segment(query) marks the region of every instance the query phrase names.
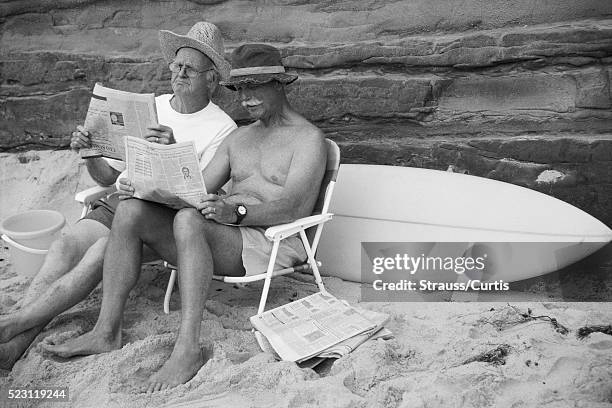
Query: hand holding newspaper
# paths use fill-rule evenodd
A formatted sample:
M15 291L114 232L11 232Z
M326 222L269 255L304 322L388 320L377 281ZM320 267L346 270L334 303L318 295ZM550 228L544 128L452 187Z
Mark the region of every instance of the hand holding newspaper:
M252 325L266 337L272 347L283 360L301 362L316 356L325 357L337 357L351 351L381 329L389 317L381 313L366 311L361 311L326 293L320 292L250 318Z
M135 190L134 197L163 204L176 209L187 207L195 207L204 197L207 193L193 141L167 145L152 143L145 140L127 136L125 140L125 144L127 175Z
M91 135L91 149L80 149L81 157L85 158L101 156L119 160L125 160L124 145L123 138L127 135L143 139L148 127L156 126L158 122L154 94L139 94L111 89L99 84L95 84L84 125Z

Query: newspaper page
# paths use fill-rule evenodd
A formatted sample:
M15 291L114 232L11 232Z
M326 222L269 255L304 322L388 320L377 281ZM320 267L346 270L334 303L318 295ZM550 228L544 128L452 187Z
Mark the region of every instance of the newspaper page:
M306 360L302 360L298 365L302 368L313 368L317 366L328 359L338 359L352 352L359 346L368 341L379 339L387 340L394 337L393 332L382 326L387 323L389 316L386 314L355 307L366 318L376 324L374 328L345 340L324 350L312 358Z
M373 341L379 339L387 340L393 338L394 336L392 332L384 327L380 328L376 328L358 335L332 346L313 357L305 360L301 360L298 364L300 368L314 368L327 360L340 358L354 351L359 346L368 341Z
M393 337L393 333L383 327L387 322L390 317L386 314L359 308L355 308L362 316L375 324L375 327L369 330L345 340L324 350L316 356L320 357L333 358L339 358L350 353L363 343L370 339L377 338L382 338L387 339Z
M125 136L143 138L147 131L147 127L156 126L158 121L154 94L139 94L111 89L96 83L94 88L84 125L91 135L91 148L81 150L81 157L106 157L119 160L125 160L124 145L123 140Z
M318 293L250 318L252 325L264 335L278 354L283 360L298 362L305 360L342 341L376 327L376 323L370 321L360 314L356 309L327 293L318 292Z
M134 197L163 204L176 209L187 207L195 207L206 194L206 190L200 169L194 141L165 145L150 143L145 140L127 136L125 142L127 176L130 180L135 190Z

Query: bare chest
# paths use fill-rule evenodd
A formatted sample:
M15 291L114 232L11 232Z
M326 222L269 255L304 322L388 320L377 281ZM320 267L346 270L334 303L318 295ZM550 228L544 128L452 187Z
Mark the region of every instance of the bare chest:
M247 138L233 147L231 162L231 175L234 182L242 182L250 180L255 180L280 186L284 185L290 168L293 155L293 150L291 142L282 138L271 138L267 141L257 137Z

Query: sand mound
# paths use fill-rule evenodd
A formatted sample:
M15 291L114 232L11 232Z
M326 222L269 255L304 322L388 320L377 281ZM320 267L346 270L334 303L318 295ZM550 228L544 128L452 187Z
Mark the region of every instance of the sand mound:
M347 356L316 370L301 369L291 362L276 362L271 355L260 351L248 325L248 317L255 313L260 284L241 289L215 282L202 321L201 345L207 358L206 364L188 384L150 396L138 393L136 384L158 368L170 354L180 316L178 311L179 293L174 293L171 314L164 315L162 309L164 279L155 277L162 272L160 267L150 267L127 306L123 348L110 353L67 360L46 355L39 344L35 345L4 380L5 386L69 386L72 407L147 407L179 404L184 407L260 406L287 407L325 406L334 407L514 407L610 406L612 394L612 337L595 332L583 340L576 339L575 330L583 324L612 321L612 311L607 304L585 304L521 303L515 308L553 316L573 331L568 334L560 334L546 321L531 321L499 330L491 321L513 320L517 313L514 307L500 303L453 304L449 303L361 304L367 308L388 313L392 316L388 327L397 335L394 340L369 342ZM88 300L54 321L39 337L38 342L57 342L91 329L99 308L100 293L97 289ZM287 276L274 282L270 295L271 307L314 292L315 286ZM473 358L502 345L507 346L508 353L500 362L477 361ZM341 297L354 291L357 285L328 277L327 282L335 295Z

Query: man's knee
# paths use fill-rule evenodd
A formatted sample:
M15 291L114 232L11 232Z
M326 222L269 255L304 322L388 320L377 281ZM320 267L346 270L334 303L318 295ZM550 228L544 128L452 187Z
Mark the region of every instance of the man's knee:
M50 246L49 251L50 254L55 254L64 258L80 258L88 248L84 248L83 241L79 236L80 235L70 232L61 235L59 239L55 240Z
M147 210L150 204L144 201L136 199L122 200L116 208L112 227L114 229L118 227L123 228L129 228L140 225L148 212Z
M183 237L187 238L196 235L205 235L212 229L214 221L206 220L196 209L190 208L181 209L175 216L173 227L175 238L180 239Z

